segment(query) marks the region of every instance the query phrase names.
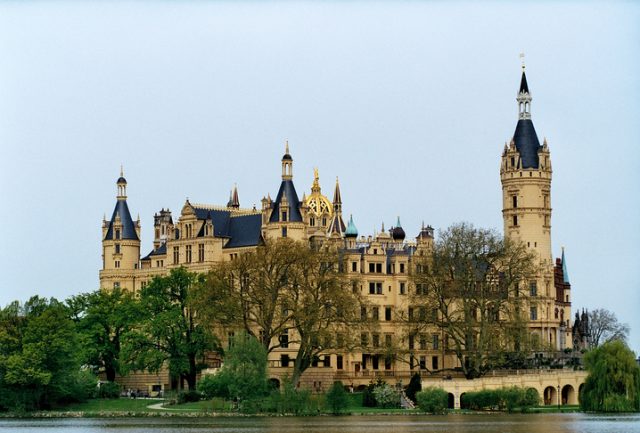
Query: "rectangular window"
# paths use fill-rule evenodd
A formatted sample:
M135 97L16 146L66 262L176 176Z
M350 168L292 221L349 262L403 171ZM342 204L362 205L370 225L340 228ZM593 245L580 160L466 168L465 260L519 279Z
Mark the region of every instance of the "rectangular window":
M382 273L382 265L381 263L377 263L376 266L376 272L378 273Z
M389 348L392 346L392 334L385 334L385 345L388 349Z
M115 261L115 265L114 263L115 268L120 268L120 261Z
M409 321L413 320L413 309L412 307L408 307L408 319Z
M427 350L427 340L426 335L422 334L420 334L419 339L419 346L420 350Z
M191 245L187 245L186 248L186 263L191 263L192 259L192 247Z
M437 370L439 369L438 356L432 356L432 368L433 370Z
M385 321L391 321L392 319L392 312L391 307L385 307Z
M363 347L367 347L368 345L368 337L367 333L361 333L361 346Z
M400 295L405 295L406 293L406 286L404 282L400 282L399 289Z
M409 335L408 340L408 346L409 350L413 350L415 345L415 339L414 335Z
M121 252L120 248L120 244L115 244L115 254L120 254Z
M338 370L342 370L343 368L343 356L341 355L337 355L336 360L336 366Z
M285 354L282 354L280 359L281 367L288 367L289 365L290 360L289 355Z
M419 365L421 370L426 370L426 356L420 356L419 359Z
M379 357L376 355L372 357L372 369L374 370L378 370L379 368Z
M282 237L285 238L287 237L287 227L282 227Z
M537 320L537 307L530 307L530 320Z
M382 294L382 283L380 282L378 283L376 283L376 294Z
M377 334L372 334L372 344L374 348L379 348L380 344L380 335L376 333Z
M326 367L331 367L331 355L325 355L323 359L323 366Z
M518 206L518 201L517 196L513 195L515 196L512 196L512 200L513 208L517 208Z
M530 281L530 296L534 297L537 296L537 282L535 281Z
M282 213L282 221L287 221L287 213L288 212L284 211Z
M369 263L369 273L374 273L375 271L375 264L373 263Z
M205 245L203 244L199 244L198 247L198 260L199 262L203 262L205 258Z
M437 334L432 334L432 348L435 350L439 349L439 335Z
M369 294L375 294L375 284L374 282L370 282L369 285Z
M379 319L379 307L375 306L376 307L372 307L372 318L374 321L378 321Z
M357 272L357 262L352 262L352 272Z
M400 273L404 273L405 271L405 265L404 263L400 263L399 267L400 269Z
M180 247L176 246L174 247L173 248L173 264L175 265L179 264L179 248Z
M119 229L116 229L115 232L115 239L118 239L118 241L121 237L121 233Z
M289 346L289 338L288 331L284 331L280 336L280 346L283 348L288 348Z
M513 217L513 226L517 226L518 224L518 217L519 216L515 215Z
M384 361L385 366L385 370L391 370L392 368L392 361L391 357L387 356L385 356Z

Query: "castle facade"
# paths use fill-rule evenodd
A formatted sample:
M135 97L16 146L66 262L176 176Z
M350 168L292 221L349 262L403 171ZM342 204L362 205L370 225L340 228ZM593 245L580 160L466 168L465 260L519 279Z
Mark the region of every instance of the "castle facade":
M132 219L127 202L127 180L121 175L117 182L116 204L111 218L102 223L102 268L100 272L100 288L106 290L117 288L137 292L156 276L166 275L171 269L183 266L192 272L206 272L216 263L233 259L244 252L254 249L267 239L290 238L312 244L334 242L342 250L346 272L360 281L358 289L371 305L364 314L381 324L374 334L362 336L369 341L369 353L325 354L305 373L302 380L318 389L330 385L335 379L364 385L376 376L406 382L415 371L426 376L459 367L459 360L447 349L445 338L438 332L408 336L402 335L396 313L407 309L408 297L414 288L409 277L415 255L430 248L434 240L434 228L425 225L415 230L416 236L409 240L399 218L395 225L372 236L360 236L351 215L347 220L342 211L342 198L337 178L331 200L322 193L317 169L310 191L299 196L293 181L293 159L287 142L281 161L281 182L274 198L269 194L262 199L260 209L241 208L236 187L226 205L196 204L186 200L176 220L168 209L162 209L154 215L153 249L145 255L141 255L141 224ZM517 95L518 119L513 139L503 147L500 167L503 201L504 235L520 240L537 253L541 271L528 284L527 293L531 300L528 315L528 328L541 346L557 352L571 346L571 291L564 254L554 262L551 247L551 157L546 139L540 144L531 119L531 96L523 67L520 87ZM282 347L269 354L270 375L280 377L291 371L294 348ZM412 352L408 362L394 362L381 354L390 341L403 345Z

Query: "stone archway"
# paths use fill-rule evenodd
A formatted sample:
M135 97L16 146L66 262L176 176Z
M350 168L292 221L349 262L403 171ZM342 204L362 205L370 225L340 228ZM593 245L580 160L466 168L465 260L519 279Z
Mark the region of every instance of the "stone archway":
M455 397L453 393L448 393L448 408L450 409L454 409L455 407Z
M548 386L544 389L543 396L543 401L544 405L557 405L558 401L557 390L555 386Z
M576 393L572 385L566 384L562 389L561 393L561 397L562 405L574 405L578 403Z
M469 407L467 403L464 398L466 394L467 393L462 393L460 396L460 408L463 409L469 409Z
M280 389L280 380L276 378L270 378L269 381L269 388L275 390Z

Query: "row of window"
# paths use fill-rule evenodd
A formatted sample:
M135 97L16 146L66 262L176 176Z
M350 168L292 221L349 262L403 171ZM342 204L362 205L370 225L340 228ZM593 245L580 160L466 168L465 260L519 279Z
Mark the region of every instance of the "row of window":
M410 334L408 340L408 347L410 351L416 349L416 336L418 343L418 350L429 350L428 343L428 334L420 334L416 335L414 334ZM439 334L431 334L431 350L438 350L440 345Z
M368 317L368 311L366 306L361 306L361 320L365 320L369 318L375 321L380 321L380 307L376 306L370 308L370 317ZM386 306L384 309L384 321L392 321L392 307Z
M184 263L192 263L192 245L185 245L185 259ZM176 265L180 263L180 246L173 246L173 264ZM198 262L204 262L205 258L205 245L201 243L202 244L198 244Z

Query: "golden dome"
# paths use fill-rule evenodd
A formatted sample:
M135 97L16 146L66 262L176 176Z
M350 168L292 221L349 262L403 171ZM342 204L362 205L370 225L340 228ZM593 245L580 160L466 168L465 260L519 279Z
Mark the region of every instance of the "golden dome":
M317 217L323 216L332 216L333 212L333 206L328 198L321 194L321 189L319 183L318 169L314 168L314 181L311 190L311 194L306 198L304 202L311 214Z

